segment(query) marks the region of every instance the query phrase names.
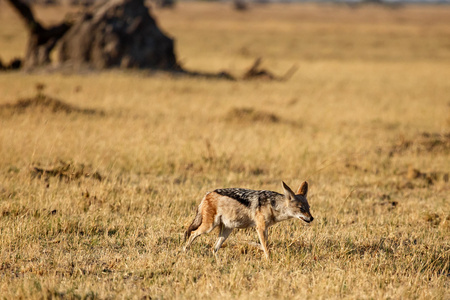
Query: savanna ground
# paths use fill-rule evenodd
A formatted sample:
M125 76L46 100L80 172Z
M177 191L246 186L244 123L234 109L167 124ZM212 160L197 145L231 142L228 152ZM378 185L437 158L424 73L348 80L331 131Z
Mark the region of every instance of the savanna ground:
M181 3L173 10L153 10L162 28L176 39L176 52L186 69L215 72L225 69L239 77L258 56L264 58L264 67L280 75L295 64L299 68L289 81L233 81L120 71L80 74L7 72L0 74L0 294L2 298L199 298L251 298L450 299L450 185L450 6L410 6L395 8L376 6L355 7L311 4L254 6L246 13L233 11L230 4L206 3ZM269 234L271 260L264 260L263 253L246 242L258 240L254 230L234 231L216 260L211 251L217 232L199 238L188 253L182 253L184 227L192 221L198 203L206 191L221 187L242 187L281 191L281 179L295 188L305 179L310 183L309 200L315 220L309 227L294 219L272 227ZM4 62L25 52L26 34L21 21L3 1L0 8L0 55ZM61 8L37 8L38 16L51 22L62 19ZM36 92L35 84L44 84L44 91ZM41 101L20 101L27 98Z

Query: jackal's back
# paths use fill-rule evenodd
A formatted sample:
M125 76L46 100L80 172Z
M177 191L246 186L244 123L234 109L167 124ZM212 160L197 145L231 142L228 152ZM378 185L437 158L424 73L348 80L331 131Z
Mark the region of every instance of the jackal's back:
M217 189L213 191L213 192L226 197L230 199L235 200L246 207L255 209L256 208L270 204L270 205L275 206L276 201L284 196L283 195L273 191L263 190L255 190L239 188L228 188L224 189Z

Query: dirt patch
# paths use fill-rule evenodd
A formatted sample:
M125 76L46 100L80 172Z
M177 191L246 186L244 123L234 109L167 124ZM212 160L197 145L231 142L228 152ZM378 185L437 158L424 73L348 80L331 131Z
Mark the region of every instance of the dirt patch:
M423 153L421 152L432 153L437 153L442 152L446 153L450 152L450 132L446 133L431 133L425 132L412 139L400 138L389 150L389 155L392 156L396 154L402 154L406 152Z
M42 178L47 180L51 177L55 177L61 180L64 180L68 182L82 178L91 178L100 181L102 181L103 178L98 171L94 171L89 167L84 164L78 164L69 162L65 162L61 160L53 165L45 167L41 167L39 164L32 166L30 171L32 178Z
M446 185L449 181L449 173L444 171L433 171L425 172L420 170L410 166L407 170L401 171L394 174L398 178L390 184L392 188L398 190L410 189L423 188L429 188L433 185Z
M444 172L423 172L419 170L412 167L409 167L408 171L406 173L406 178L409 180L415 180L420 179L425 180L425 182L429 185L430 185L438 181L442 181L447 182L449 181L449 174Z
M374 204L381 206L386 206L389 211L397 207L398 203L398 201L395 201L391 200L391 196L387 194L382 194L377 197L377 202Z
M40 92L38 92L36 96L29 98L19 99L17 102L0 105L0 113L13 115L16 114L22 114L28 112L47 112L56 113L75 114L73 113L88 115L104 115L104 112L100 110L80 108L76 106L66 103L58 99L51 97Z
M256 110L252 108L232 108L225 116L225 120L231 122L235 122L252 123L256 122L273 123L277 123L281 122L281 118L272 113L261 111Z

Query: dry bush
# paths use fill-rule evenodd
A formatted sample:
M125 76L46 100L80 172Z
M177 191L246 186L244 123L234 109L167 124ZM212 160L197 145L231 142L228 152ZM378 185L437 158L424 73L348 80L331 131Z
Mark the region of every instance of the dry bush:
M408 151L413 152L442 152L448 154L450 153L450 133L431 133L425 132L412 139L407 139L403 137L392 147L390 151L390 155L398 154L401 155Z
M82 177L95 179L101 181L102 177L99 172L95 171L90 171L88 167L83 164L76 164L59 160L57 163L51 166L41 167L40 164L34 165L31 168L30 172L33 178L43 178L47 180L51 177L55 177L61 179L63 179L67 181L76 180Z

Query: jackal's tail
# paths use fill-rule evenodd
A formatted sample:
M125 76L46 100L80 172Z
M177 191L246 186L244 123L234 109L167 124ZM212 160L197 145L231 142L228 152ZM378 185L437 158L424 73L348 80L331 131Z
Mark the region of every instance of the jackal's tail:
M197 213L193 221L185 233L185 241L187 241L193 231L195 230L201 225L202 221L201 207L199 206L197 210Z

